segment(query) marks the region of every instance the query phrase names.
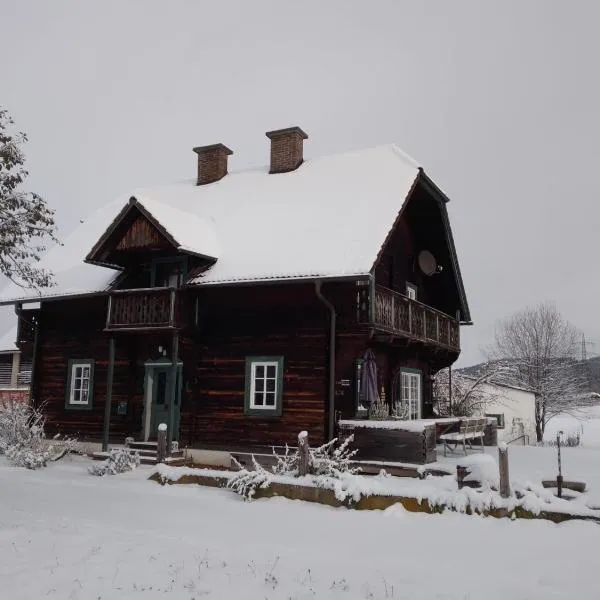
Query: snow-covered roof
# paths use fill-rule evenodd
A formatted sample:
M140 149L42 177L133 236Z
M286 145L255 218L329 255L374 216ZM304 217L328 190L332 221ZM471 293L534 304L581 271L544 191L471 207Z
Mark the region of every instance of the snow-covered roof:
M220 253L219 244L213 224L210 220L205 219L192 212L184 211L172 205L168 205L139 194L130 198L128 203L116 217L111 225L96 244L90 255L109 238L112 231L112 227L118 224L125 213L134 206L139 210L166 236L176 249L184 253L189 253L217 259Z
M0 354L18 352L19 350L16 344L17 332L17 326L15 325L9 329L4 335L0 335Z
M65 240L63 245L51 249L40 263L55 273L56 286L43 291L43 297L99 292L105 290L118 274L115 270L82 262L94 243L100 239L132 197L165 228L184 250L218 258L213 265L190 283L203 285L248 281L369 275L384 242L419 174L419 165L393 144L305 161L297 170L283 174L268 174L267 168L231 173L215 183L198 187L193 180L168 186L138 190L105 206L92 215ZM10 285L0 291L0 301L40 297Z
M493 378L484 382L484 384L496 387L500 387L517 390L531 394L534 394L533 390L524 386L519 386L519 385L501 381L500 381ZM474 381L478 378L475 376L463 373L459 370L454 372L454 376L456 376Z

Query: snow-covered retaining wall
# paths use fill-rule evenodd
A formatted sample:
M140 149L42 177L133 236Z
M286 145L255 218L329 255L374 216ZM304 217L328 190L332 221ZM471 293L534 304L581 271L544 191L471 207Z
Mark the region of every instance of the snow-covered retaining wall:
M399 479L387 476L367 477L349 474L340 479L284 476L270 475L267 484L258 486L252 495L252 499L276 497L313 502L335 507L344 507L361 510L382 510L399 503L410 512L443 513L447 511L496 517L526 518L530 519L537 518L549 519L557 523L571 519L591 520L600 523L600 511L559 499L539 486L525 488L508 498L502 498L498 492L487 487L482 490L466 488L456 491L454 477L434 478L423 481ZM149 478L162 484L195 484L212 487L226 488L235 472L167 466L160 464ZM472 466L478 461L471 461L468 466Z
M357 459L424 464L437 461L436 444L436 427L434 421L405 421L343 420L338 423L341 438L354 434L353 447L358 450Z

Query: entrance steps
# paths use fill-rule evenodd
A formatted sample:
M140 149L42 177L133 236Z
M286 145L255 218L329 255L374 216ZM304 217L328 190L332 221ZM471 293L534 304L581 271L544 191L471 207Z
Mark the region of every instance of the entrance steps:
M126 440L125 447L129 452L139 454L141 464L152 465L157 464L157 442L150 442L134 441ZM172 466L181 466L185 464L185 460L183 450L178 449L173 451L170 456L166 458L165 463ZM109 452L95 452L92 456L94 460L106 460L110 454Z

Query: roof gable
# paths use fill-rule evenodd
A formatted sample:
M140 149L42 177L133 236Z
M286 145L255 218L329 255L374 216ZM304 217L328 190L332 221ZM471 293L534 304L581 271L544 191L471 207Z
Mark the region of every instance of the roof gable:
M420 250L433 251L433 255L438 258L442 271L435 277L425 277L426 286L436 299L446 304L444 312L453 316L456 308L460 308L460 321L465 324L471 323L470 310L467 301L451 229L446 205L449 200L424 172L421 168L419 174L401 207L381 247L373 267L374 274L379 266L383 256L397 253L409 259L413 265ZM448 310L451 305L453 310Z
M218 254L216 237L210 227L193 214L185 214L173 207L165 206L147 199L140 200L132 196L128 202L101 236L84 260L88 263L111 267L116 266L125 266L128 255L136 256L138 252L172 249L181 252L215 259Z
M172 237L159 230L157 223L147 217L140 209L135 202L130 202L117 216L113 222L96 243L85 259L86 262L103 266L123 266L127 263L124 259L128 254L139 251L147 251L165 249L178 247Z

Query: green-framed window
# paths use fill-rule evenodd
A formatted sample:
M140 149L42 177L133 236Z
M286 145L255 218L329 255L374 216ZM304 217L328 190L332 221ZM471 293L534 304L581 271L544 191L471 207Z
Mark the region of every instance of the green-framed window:
M279 417L282 413L283 367L284 362L282 356L250 356L246 358L245 381L245 414L249 415L269 417Z
M91 410L93 405L94 368L95 364L94 359L69 359L68 365L65 407L71 410Z

